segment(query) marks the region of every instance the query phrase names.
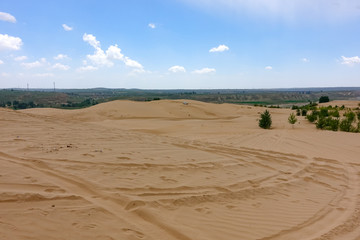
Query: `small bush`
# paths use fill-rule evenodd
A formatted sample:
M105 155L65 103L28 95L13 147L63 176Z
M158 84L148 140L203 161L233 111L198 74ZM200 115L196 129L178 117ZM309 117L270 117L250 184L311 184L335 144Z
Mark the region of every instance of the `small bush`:
M301 116L306 116L307 114L307 109L302 109L301 112Z
M350 111L348 111L344 113L344 115L346 118L347 119L352 123L355 119L355 115L356 116L354 112Z
M325 117L329 116L329 113L328 108L324 107L320 108L319 118L320 117Z
M288 122L293 125L297 122L297 119L294 113L291 113L288 119Z
M266 129L270 129L272 123L271 116L271 115L268 110L265 110L260 116L259 125L260 127Z
M355 130L353 126L352 127L352 122L349 121L349 119L344 119L340 121L339 127L341 131L350 132L356 131Z
M320 117L318 121L316 123L316 127L319 129L327 130L338 131L339 125L339 120L331 117Z
M318 118L319 112L315 110L313 110L310 115L309 113L306 117L308 120L308 121L313 122L315 122Z
M328 115L338 118L340 117L339 111L336 109L334 110L328 113L330 114Z

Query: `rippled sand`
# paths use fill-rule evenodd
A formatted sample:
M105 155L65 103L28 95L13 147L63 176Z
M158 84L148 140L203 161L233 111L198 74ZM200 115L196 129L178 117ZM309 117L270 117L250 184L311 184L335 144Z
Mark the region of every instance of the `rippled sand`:
M80 110L35 109L20 111L0 109L0 239L78 239L109 239L198 240L281 239L360 239L360 134L316 130L314 126L301 117L293 128L286 122L291 110L285 109L270 109L273 119L273 130L261 130L256 123L262 108L224 104L220 105L191 101L186 105L178 100L146 102L115 101ZM344 102L355 106L358 102Z

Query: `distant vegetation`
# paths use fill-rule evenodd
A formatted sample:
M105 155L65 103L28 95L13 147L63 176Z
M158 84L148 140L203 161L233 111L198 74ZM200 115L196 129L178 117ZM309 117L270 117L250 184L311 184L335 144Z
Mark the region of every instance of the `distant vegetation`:
M225 89L217 90L150 90L128 89L113 89L97 88L95 89L56 89L56 91L47 89L30 89L30 91L23 89L8 89L0 90L0 106L16 109L20 109L38 107L46 107L71 109L87 107L100 103L116 100L151 101L165 99L188 99L214 103L224 103L243 104L259 106L266 106L271 108L290 107L293 105L303 105L310 102L317 102L322 96L326 96L333 100L344 100L360 98L360 88L327 88L321 89L317 88L303 89L240 90Z
M325 103L330 101L330 100L328 96L321 96L319 99L319 103Z

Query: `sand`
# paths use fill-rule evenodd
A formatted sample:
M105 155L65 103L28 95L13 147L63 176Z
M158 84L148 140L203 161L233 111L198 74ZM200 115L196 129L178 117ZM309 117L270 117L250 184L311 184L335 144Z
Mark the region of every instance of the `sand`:
M190 101L185 105L182 100L145 102L115 101L79 110L34 109L19 111L0 109L0 239L13 240L90 239L105 240L116 239L191 240L290 239L360 239L360 134L318 130L301 116L293 128L287 121L291 109L270 109L273 119L273 130L264 130L259 128L256 121L264 108L226 104L221 105ZM356 106L358 102L344 102Z

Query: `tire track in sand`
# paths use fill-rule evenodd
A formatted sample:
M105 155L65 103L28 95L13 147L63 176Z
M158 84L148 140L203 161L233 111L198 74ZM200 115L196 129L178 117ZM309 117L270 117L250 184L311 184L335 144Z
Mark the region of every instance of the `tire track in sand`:
M142 204L125 196L114 198L96 189L96 187L89 183L75 176L71 176L58 170L51 169L42 161L34 159L20 158L3 153L0 153L0 160L7 161L29 168L36 171L41 175L60 186L71 193L79 196L96 206L101 208L118 219L125 227L121 228L125 233L133 232L140 239L147 237L151 239L159 239L159 236L167 236L166 239L192 240L189 237L162 221L152 214L149 210L141 209ZM135 219L131 223L125 219Z

